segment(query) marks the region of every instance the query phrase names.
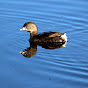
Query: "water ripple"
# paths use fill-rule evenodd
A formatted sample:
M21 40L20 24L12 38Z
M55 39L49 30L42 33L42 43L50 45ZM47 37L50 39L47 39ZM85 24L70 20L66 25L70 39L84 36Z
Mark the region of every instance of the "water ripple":
M86 0L75 0L71 1L63 0L50 0L52 1L44 0L30 0L29 4L29 0L23 1L25 0L20 0L12 1L6 0L8 1L0 1L0 21L1 27L0 32L0 36L1 44L0 42L1 50L1 55L8 63L11 59L7 59L7 55L8 57L9 58L17 58L17 59L15 59L17 63L14 62L15 64L20 64L20 66L18 65L17 70L20 74L24 75L21 78L23 77L29 81L31 81L30 82L35 80L35 78L41 83L40 79L37 78L46 79L50 79L47 82L48 83L52 81L54 88L58 88L54 86L55 85L53 84L58 85L58 81L61 86L63 82L70 86L70 87L67 88L72 88L72 85L78 85L79 84L83 86L81 87L76 87L79 88L87 87L85 86L88 85L87 81L88 77L87 73L88 71L87 66L88 68L88 59L87 61L88 56L87 51L88 53L88 48L87 50L88 44L87 45L88 39L87 40L88 31L88 14L87 16L88 10L88 1ZM52 31L67 32L68 41L67 44L66 48L60 48L52 50L41 48L43 47L38 46L37 49L36 55L33 55L30 59L26 59L20 55L21 54L15 54L20 52L19 51L23 50L30 46L28 39L29 39L30 35L29 33L24 31L20 32L19 30L23 25L24 23L30 21L35 22L38 27L38 33L40 33L46 31ZM16 60L18 59L20 60L20 57L23 61L23 62ZM22 67L21 66L25 68L23 68L19 69L18 67ZM22 63L28 63L24 65ZM46 84L51 88L50 85ZM31 77L28 79L26 78ZM16 74L18 74L17 71ZM45 82L41 82L44 83L46 83ZM31 83L31 84L35 85L32 83Z

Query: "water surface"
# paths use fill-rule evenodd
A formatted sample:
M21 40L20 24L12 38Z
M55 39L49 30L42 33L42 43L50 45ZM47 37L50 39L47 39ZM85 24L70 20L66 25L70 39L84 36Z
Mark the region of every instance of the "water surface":
M0 50L0 55L1 59L0 60L0 88L65 88L87 88L88 86L88 53L88 43L87 45L88 39L87 37L88 33L88 1L86 0L50 0L52 1L46 0L25 0L27 1L21 0L4 0L2 1L0 0ZM19 30L23 25L25 22L29 22L29 21L35 23L38 27L38 33L41 33L46 31L50 31L67 32L68 41L65 49L64 47L63 47L55 49L45 49L40 46L37 46L37 48L36 55L33 55L29 58L22 56L19 52L31 46L30 45L28 41L29 37L29 33L25 31L20 32Z

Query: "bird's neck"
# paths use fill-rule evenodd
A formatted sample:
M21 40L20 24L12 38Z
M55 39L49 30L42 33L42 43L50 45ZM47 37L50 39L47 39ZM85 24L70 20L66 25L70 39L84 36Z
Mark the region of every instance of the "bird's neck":
M37 31L34 31L30 33L30 38L32 38L37 35Z

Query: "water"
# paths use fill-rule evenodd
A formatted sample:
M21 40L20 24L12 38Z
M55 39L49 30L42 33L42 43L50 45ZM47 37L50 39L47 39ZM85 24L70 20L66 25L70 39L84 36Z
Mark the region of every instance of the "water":
M88 5L88 1L86 0L35 0L4 0L0 0L0 58L0 88L65 88L87 88L88 86L88 53L88 43L87 45L88 39L87 37L88 33ZM67 32L68 40L66 47L66 48L63 47L55 49L45 49L40 46L37 46L37 50L36 53L29 58L23 56L18 52L22 51L28 47L30 47L30 45L28 41L29 37L29 33L25 31L20 32L19 30L23 25L25 22L29 22L29 21L35 23L38 27L38 33L41 33L46 31L50 31Z

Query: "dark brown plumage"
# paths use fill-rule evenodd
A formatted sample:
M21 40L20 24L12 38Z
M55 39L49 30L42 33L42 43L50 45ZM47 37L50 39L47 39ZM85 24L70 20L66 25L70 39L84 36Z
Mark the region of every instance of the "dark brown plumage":
M44 43L45 41L45 43L50 42L65 42L65 40L61 38L61 35L64 33L54 32L44 32L44 33L37 35L36 35L32 37L31 36L29 41L32 42Z

